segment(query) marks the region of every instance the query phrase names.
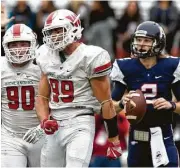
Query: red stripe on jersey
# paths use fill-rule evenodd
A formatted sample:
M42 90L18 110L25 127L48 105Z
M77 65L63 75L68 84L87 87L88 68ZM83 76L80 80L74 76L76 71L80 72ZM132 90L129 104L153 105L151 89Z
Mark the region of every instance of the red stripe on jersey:
M14 37L19 36L20 36L20 24L15 24L13 27L13 35Z
M98 67L94 69L94 73L99 73L97 72L103 71L110 68L111 66L111 62L110 62L106 64Z
M48 16L46 20L46 24L49 25L52 23L53 17L54 12L52 13Z

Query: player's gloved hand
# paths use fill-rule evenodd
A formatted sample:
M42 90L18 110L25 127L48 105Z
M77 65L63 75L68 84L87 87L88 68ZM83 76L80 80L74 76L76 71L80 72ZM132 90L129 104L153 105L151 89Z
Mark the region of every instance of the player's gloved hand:
M54 134L55 131L57 131L59 126L58 125L57 121L55 120L44 119L41 123L41 127L47 135L51 135Z
M119 158L122 154L122 149L121 148L120 141L116 141L118 142L109 142L109 146L107 150L107 157L110 159L115 159Z
M45 135L43 129L42 130L39 124L38 126L31 129L27 131L23 137L23 140L29 143L35 144L40 139Z

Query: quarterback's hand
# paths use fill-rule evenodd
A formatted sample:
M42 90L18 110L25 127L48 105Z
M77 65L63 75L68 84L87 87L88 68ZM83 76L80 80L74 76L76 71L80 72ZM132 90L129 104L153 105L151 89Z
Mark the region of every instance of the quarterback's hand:
M107 150L107 157L110 159L115 159L119 158L122 154L122 149L121 148L120 141L116 141L118 142L109 142L109 146Z
M58 125L57 121L55 120L44 119L41 123L41 127L47 135L55 134L53 133L56 131L57 131L59 126Z
M172 108L172 104L168 101L163 98L159 98L155 100L154 99L153 104L154 108L158 110L164 109L168 110Z
M133 91L128 91L130 92L126 94L122 97L122 101L121 99L123 105L125 106L129 101L132 109L133 108L136 107L136 103L135 105L134 101L132 101L132 97L136 95L137 97L137 93L136 92L132 90Z
M41 128L39 124L38 126L31 129L27 131L23 137L23 140L29 143L35 144L36 142L44 136L44 132Z

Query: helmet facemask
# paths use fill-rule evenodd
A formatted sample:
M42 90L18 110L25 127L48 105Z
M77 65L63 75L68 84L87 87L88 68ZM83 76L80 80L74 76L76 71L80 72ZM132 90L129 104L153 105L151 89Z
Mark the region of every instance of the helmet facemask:
M22 64L22 63L26 62L35 58L35 49L36 41L33 41L29 42L30 46L28 47L11 48L9 48L9 43L3 45L4 47L5 55L8 61L12 63L18 64ZM16 42L15 40L14 42Z
M70 25L67 24L62 27L55 28L43 31L44 38L43 39L44 42L50 49L54 50L58 50L57 49L61 51L68 45L72 43L80 38L78 34L79 34L79 31L81 35L81 31L82 31L80 27L74 27ZM57 29L62 31L61 32L56 34L53 33L51 33Z
M157 45L156 40L149 37L143 37L146 38L151 39L153 40L152 45L144 45L138 44L137 39L138 37L142 37L141 36L137 36L135 37L134 37L131 44L132 44L131 49L134 56L140 58L145 58L155 56L153 50L156 45ZM147 50L146 50L142 48L146 46L150 48ZM140 48L138 50L138 47L142 47Z
M45 25L42 31L44 37L43 40L46 45L52 50L57 50L61 51L65 49L68 45L80 39L82 35L82 31L83 29L81 26L80 21L79 19L80 15L76 16L75 14L70 11L66 10L59 10L55 12L50 14L47 18Z
M34 58L35 54L35 50L32 46L31 44L30 47L25 47L13 48L9 48L7 43L7 47L4 47L6 55L8 61L12 63L19 64L26 62Z
M63 50L65 47L67 43L66 39L67 35L67 30L68 30L66 26L64 27L60 27L43 31L44 38L43 39L44 42L50 49L55 50L60 49L58 50ZM56 34L52 32L57 30L57 33ZM58 30L60 31L58 34Z
M10 63L19 64L21 64L29 61L35 58L35 51L37 47L37 45L36 41L37 37L35 33L27 26L23 24L15 24L9 28L4 35L2 44L5 52L5 55L7 59Z
M166 43L166 37L164 32L161 26L160 27L157 23L150 21L145 21L138 26L133 36L132 35L131 48L132 54L136 57L141 58L154 57L154 56L158 57L161 54L165 47ZM143 42L141 45L139 40L139 42L135 41L139 38L153 39L152 40L151 44L148 43L148 41L143 44ZM145 45L149 47L144 47ZM142 48L145 48L143 49L145 50L141 49ZM138 45L142 46L140 47ZM137 44L138 42L139 44Z

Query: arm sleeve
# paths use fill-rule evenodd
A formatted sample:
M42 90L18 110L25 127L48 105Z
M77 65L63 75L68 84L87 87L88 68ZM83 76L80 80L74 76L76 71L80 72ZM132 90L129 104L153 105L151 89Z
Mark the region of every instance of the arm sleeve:
M93 57L93 58L88 64L87 69L87 73L89 79L97 77L104 76L108 75L111 71L111 60L109 55L107 51L103 51L95 57Z
M179 58L179 62L177 67L175 71L174 72L173 76L175 77L174 81L171 83L177 83L175 82L180 81L180 60Z
M122 100L121 99L126 89L126 86L123 84L119 82L115 81L114 84L114 86L112 92L112 99L116 101Z
M178 102L179 100L180 102L180 80L178 81L172 85L172 90Z

